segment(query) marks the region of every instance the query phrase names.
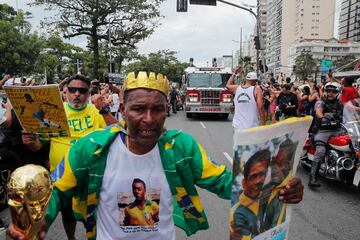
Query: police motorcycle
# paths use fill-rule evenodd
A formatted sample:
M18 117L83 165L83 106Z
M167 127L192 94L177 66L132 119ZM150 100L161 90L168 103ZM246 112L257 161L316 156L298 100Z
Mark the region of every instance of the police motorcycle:
M356 185L360 190L360 171L359 167L360 149L360 99L356 99L345 104L343 110L343 120L341 124L343 134L331 137L328 141L326 147L326 154L320 165L319 175L325 178L339 181L351 185ZM311 164L314 158L315 152L316 151L314 141L311 135L304 144L303 153L300 162L307 170L311 168ZM333 125L338 124L329 116L325 116L328 120L326 124L330 127Z

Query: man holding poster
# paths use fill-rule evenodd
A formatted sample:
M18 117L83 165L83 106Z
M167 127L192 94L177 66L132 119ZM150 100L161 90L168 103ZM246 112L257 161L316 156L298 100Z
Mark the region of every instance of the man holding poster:
M281 192L293 179L293 172L296 168L299 160L299 154L302 147L299 143L305 141L307 131L310 126L312 117L307 117L303 118L292 118L273 125L249 129L235 131L234 142L235 155L234 160L233 179L232 202L230 221L230 240L246 240L285 239L288 234L290 222L290 211L287 211L287 204L281 201ZM240 182L242 187L238 187Z
M90 96L90 80L82 75L73 75L67 79L66 86L66 96L67 102L63 104L67 120L68 128L70 128L70 136L50 137L50 151L49 155L50 163L50 169L52 181L58 180L65 170L65 157L68 153L71 146L80 138L96 130L118 122L110 113L110 109L106 109L102 100L98 97L98 103L94 105L88 104L88 100ZM65 208L61 209L64 228L69 240L75 239L76 221L72 213L71 204L68 204ZM31 151L36 152L40 151L45 143L45 141L41 141L37 135L27 133L23 135L23 142ZM30 96L25 96L28 101L33 102L35 101ZM39 103L35 102L36 106ZM59 90L57 89L57 95Z

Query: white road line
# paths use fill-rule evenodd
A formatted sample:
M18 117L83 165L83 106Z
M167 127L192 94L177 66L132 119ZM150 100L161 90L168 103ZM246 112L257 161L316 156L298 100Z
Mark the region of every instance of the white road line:
M230 156L227 152L223 152L224 155L231 164L233 164L233 160L231 156L230 158Z
M203 122L200 122L201 126L205 129L206 129L206 127Z

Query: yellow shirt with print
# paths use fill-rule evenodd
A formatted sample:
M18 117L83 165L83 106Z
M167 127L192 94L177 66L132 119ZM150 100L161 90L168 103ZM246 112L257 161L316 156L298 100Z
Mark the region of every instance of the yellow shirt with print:
M157 222L158 222L159 207L157 203L156 202L147 200L145 203L143 208L141 208L133 203L125 208L125 219L124 223L127 225L134 226L152 226Z
M51 138L50 147L49 160L50 158L50 171L53 172L54 170L68 152L71 146L81 137L85 136L93 131L98 129L105 128L106 124L103 118L99 113L99 111L93 104L88 104L84 109L80 110L76 110L70 107L68 103L64 103L64 107L68 120L68 124L70 129L71 137L59 137Z

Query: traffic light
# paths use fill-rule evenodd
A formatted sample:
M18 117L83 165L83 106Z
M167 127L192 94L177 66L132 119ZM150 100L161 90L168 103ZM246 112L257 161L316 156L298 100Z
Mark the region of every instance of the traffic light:
M259 59L259 71L260 69L261 73L265 73L268 72L268 67L269 66L265 65L265 69L264 68L264 66L261 59L260 61ZM263 71L265 70L265 72Z
M205 5L207 5L216 6L216 0L190 0L190 4Z
M262 37L256 36L254 37L254 41L255 49L258 50L264 50L265 48L264 42Z
M188 0L177 0L177 12L187 12L188 2Z
M255 49L258 50L260 49L260 41L258 36L256 36L255 35L254 40Z

